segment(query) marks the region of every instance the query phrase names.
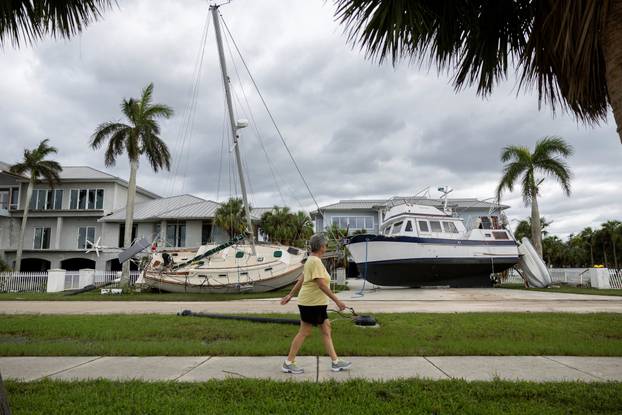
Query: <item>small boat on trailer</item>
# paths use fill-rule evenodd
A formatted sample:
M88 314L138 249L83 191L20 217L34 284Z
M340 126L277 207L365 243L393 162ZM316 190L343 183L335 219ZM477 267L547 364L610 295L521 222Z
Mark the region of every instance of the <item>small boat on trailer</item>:
M348 248L362 276L376 285L417 287L424 286L476 287L488 287L493 285L491 274L505 271L518 263L519 259L518 245L510 231L502 228L494 229L466 228L462 219L455 217L432 206L404 203L388 209L386 218L380 227L381 233L377 235L365 234L351 237L348 242Z

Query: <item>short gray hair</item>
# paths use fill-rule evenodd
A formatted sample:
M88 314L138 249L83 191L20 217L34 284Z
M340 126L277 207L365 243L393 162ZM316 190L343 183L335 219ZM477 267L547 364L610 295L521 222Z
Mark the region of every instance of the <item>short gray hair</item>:
M327 240L325 236L321 233L317 233L317 234L312 235L309 241L310 248L312 252L316 252L320 250L321 246L326 245L327 245Z

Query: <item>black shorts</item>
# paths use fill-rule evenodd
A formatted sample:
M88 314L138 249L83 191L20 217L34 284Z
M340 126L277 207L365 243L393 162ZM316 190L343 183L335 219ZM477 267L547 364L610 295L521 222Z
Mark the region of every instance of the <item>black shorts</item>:
M311 324L315 326L323 324L326 319L328 319L327 312L327 305L310 306L298 305L300 312L300 317L303 322Z

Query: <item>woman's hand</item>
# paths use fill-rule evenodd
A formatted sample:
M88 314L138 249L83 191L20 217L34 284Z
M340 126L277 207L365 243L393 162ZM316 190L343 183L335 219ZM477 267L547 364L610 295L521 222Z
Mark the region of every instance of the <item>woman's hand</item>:
M283 305L287 304L291 299L292 297L292 293L288 294L284 297L281 299L280 304Z
M343 302L339 300L335 301L335 302L340 311L342 311L347 308L346 304Z

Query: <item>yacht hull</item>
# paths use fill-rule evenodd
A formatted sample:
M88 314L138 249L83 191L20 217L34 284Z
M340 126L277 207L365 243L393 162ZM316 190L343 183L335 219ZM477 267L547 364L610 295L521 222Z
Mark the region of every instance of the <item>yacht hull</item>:
M507 270L518 262L518 250L515 241L493 241L489 242L462 240L448 240L402 237L395 238L379 236L362 235L353 238L348 247L357 265L360 276L377 285L418 287L424 286L479 287L490 287L493 283L489 275Z

